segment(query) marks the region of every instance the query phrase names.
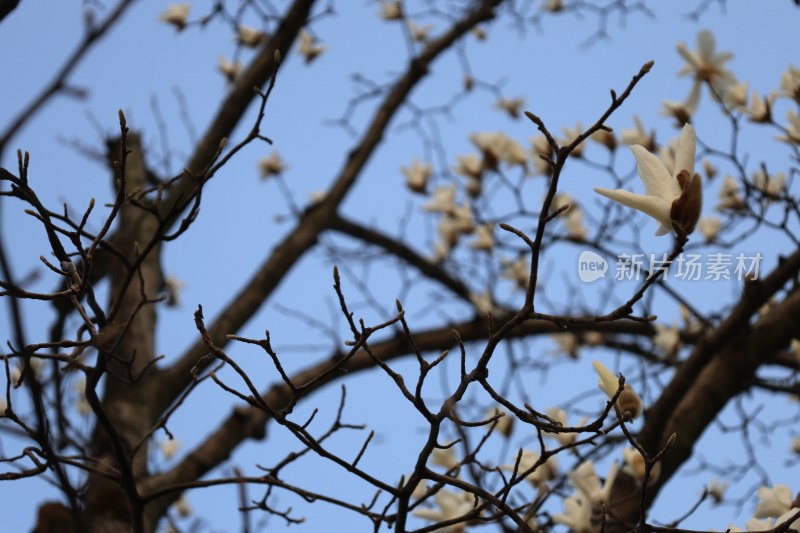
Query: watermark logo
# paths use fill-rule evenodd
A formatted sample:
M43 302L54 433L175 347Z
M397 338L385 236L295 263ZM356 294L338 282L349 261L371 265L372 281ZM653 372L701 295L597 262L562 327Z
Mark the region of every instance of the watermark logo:
M608 263L603 257L592 251L582 251L578 259L578 274L581 281L585 283L590 283L604 277L609 268Z
M615 259L613 280L624 281L649 279L658 274L664 279L668 278L692 281L708 280L712 281L758 279L760 266L763 256L759 253L750 254L740 253L718 253L696 254L692 253L680 254L673 260L669 260L668 254L631 254L621 253ZM592 251L581 251L578 262L578 272L580 280L586 284L605 277L610 265L603 257Z

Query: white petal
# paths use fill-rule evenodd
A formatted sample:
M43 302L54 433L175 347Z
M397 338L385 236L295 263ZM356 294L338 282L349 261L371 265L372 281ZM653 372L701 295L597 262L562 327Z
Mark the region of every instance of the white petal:
M715 40L713 35L709 30L704 30L699 33L697 38L698 52L701 58L708 61L713 56L715 49Z
M595 192L611 199L621 204L641 211L657 220L662 226L657 230L656 235L663 235L671 231L672 226L670 212L671 202L654 196L640 195L619 189L615 190L595 188Z
M675 170L676 176L682 170L687 170L691 177L694 173L694 169L696 146L696 134L694 129L688 122L683 128L679 139L676 157L676 165Z
M631 150L637 161L637 168L639 176L645 186L645 195L658 197L670 202L679 196L680 192L677 183L664 165L658 158L643 147L639 145L632 145Z

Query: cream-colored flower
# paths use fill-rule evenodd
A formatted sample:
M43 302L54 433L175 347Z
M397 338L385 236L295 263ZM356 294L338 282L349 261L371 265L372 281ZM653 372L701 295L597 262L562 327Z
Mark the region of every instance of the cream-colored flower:
M422 479L416 485L413 490L411 494L411 500L417 500L421 498L427 494L427 484L426 480Z
M565 8L564 0L546 0L544 4L541 6L541 10L553 13L557 13L561 11Z
M771 487L760 487L757 492L759 500L759 503L755 511L754 516L756 518L779 517L788 511L792 506L792 492L789 486L782 484L778 484Z
M259 159L258 165L260 170L260 175L263 180L273 176L281 175L286 169L285 165L279 153L275 150L273 150L270 156Z
M624 467L621 469L640 483L643 483L646 467L645 460L639 451L634 448L624 448L623 453ZM648 481L648 485L654 483L658 478L660 474L661 466L660 462L653 464Z
M480 293L470 293L469 297L470 301L475 307L479 314L485 317L487 315L495 310L491 294L488 290Z
M603 333L596 331L586 331L583 336L583 342L588 346L601 346L605 344L605 337Z
M588 230L583 223L583 213L577 206L573 206L568 210L563 218L565 226L570 237L579 240L585 240L588 234Z
M421 164L418 159L415 158L412 162L411 167L401 167L401 171L406 178L406 185L411 191L422 194L425 194L428 181L433 171L432 165L428 164Z
M171 460L177 453L181 447L181 442L177 439L173 438L162 442L160 446L160 450L163 456L167 460Z
M789 110L786 115L788 123L786 126L786 134L775 137L779 140L793 144L800 144L800 116L797 115L794 110Z
M784 172L779 172L768 176L763 169L759 169L753 174L752 179L753 185L756 189L764 194L771 199L774 198L776 199L780 197L784 189L786 177Z
M527 168L527 158L524 150L517 142L501 132L483 132L471 134L469 138L473 143L483 154L483 168L496 170L500 161L510 166L514 166L518 165Z
M614 151L617 146L617 142L613 132L610 132L604 129L599 129L590 136L590 139L598 143L603 145L610 151Z
M592 507L586 496L580 492L576 492L575 494L563 500L563 512L553 515L553 522L564 525L571 529L575 533L590 533L594 530L591 521L592 511Z
M458 156L457 157L458 166L454 167L455 172L466 177L480 179L482 176L484 169L482 160L477 156L473 154L468 154L470 155Z
M549 336L555 342L558 347L558 353L563 353L574 359L578 359L579 339L575 334L570 332L554 333Z
M777 96L786 97L793 99L800 105L800 69L790 65L787 70L782 75L780 85L780 90Z
M719 193L719 203L717 206L717 210L724 210L729 209L734 210L741 209L745 207L744 201L740 194L740 189L738 181L729 175L726 175L720 188Z
M439 522L448 521L463 516L472 511L476 504L475 496L471 493L465 492L453 492L445 488L441 488L435 495L434 498L439 510L420 508L415 509L412 514L417 517L434 522ZM462 522L458 524L451 525L436 529L437 532L446 533L463 533L465 530L465 526Z
M240 61L230 62L224 56L220 55L218 59L218 71L225 77L228 82L232 83L236 79L243 69L243 65Z
M662 108L659 113L663 116L674 118L676 122L680 127L686 125L690 122L691 118L696 112L699 105L700 91L700 85L695 84L684 102L673 101L662 101Z
M508 99L502 96L495 104L496 107L501 110L506 112L511 118L518 119L521 115L521 110L525 103L523 98L518 98Z
M423 205L423 209L430 212L439 212L445 214L454 212L456 208L455 199L457 186L454 184L445 186L441 186L434 190L431 199L431 201Z
M403 12L400 0L390 0L392 1L381 0L381 10L378 15L383 19L388 21L399 20L403 19Z
M237 40L242 45L250 48L254 48L260 45L267 39L267 35L264 32L252 27L245 25L240 25L238 29Z
M475 230L475 240L470 245L473 249L485 251L491 251L495 244L493 232L493 224L487 223L478 225Z
M599 509L602 504L608 502L610 498L610 493L619 469L618 461L614 461L611 466L605 482L601 484L600 480L596 472L594 464L590 459L582 463L574 470L568 474L571 484L581 493L582 493L593 508Z
M434 448L431 453L431 461L434 465L441 466L449 470L458 467L460 463L456 457L453 445L447 448Z
M186 283L180 280L172 274L168 274L165 279L166 301L166 305L169 307L176 307L180 306L180 293L186 287Z
M326 45L317 43L315 38L307 31L304 30L300 32L300 38L298 48L298 53L304 57L305 64L309 64L313 61L327 49Z
M746 522L745 527L748 532L757 532L770 530L774 528L774 522L772 518L768 518L760 521L757 517L753 517Z
M643 404L641 399L628 383L625 384L624 388L617 400L616 405L620 412L631 420L639 416L643 410ZM599 377L598 385L606 394L610 399L614 397L619 387L619 378L601 363L595 360L592 364Z
M583 129L582 125L579 121L574 128L562 127L562 129L564 136L558 141L561 146L566 146L570 144L580 136L583 134ZM571 153L572 156L577 157L582 157L585 146L584 142L575 147Z
M713 34L706 29L697 34L697 51L689 51L684 43L678 43L677 48L678 52L684 59L686 63L677 74L681 76L690 75L694 77L694 86L692 90L699 92L700 85L705 82L709 83L718 96L724 95L727 87L736 82L735 76L724 65L733 58L733 54L729 52L717 52Z
M546 409L545 413L550 419L564 427L568 427L568 419L566 411L556 407ZM546 435L555 439L562 447L573 443L577 437L577 433L569 432L561 432L557 433L548 433ZM588 419L585 417L579 421L578 426L584 425Z
M552 214L557 212L563 208L569 208L573 204L573 200L572 196L568 193L564 192L559 192L554 195L551 205L550 213Z
M543 486L546 482L558 476L558 463L556 457L551 455L547 460L526 476L526 479L534 486L538 488ZM531 450L523 450L521 454L517 471L517 475L527 471L535 466L539 459L539 454ZM502 465L501 469L514 472L514 463ZM513 460L516 461L516 455Z
M790 509L784 514L777 518L775 525L777 527L793 518L800 510L800 507L795 506ZM800 518L796 518L790 525L789 528L791 529L800 530Z
M745 111L751 122L760 123L770 122L771 118L771 113L772 97L768 96L765 100L759 93L754 91L751 100L749 107Z
M703 217L698 224L698 229L703 236L705 237L707 242L711 242L715 241L722 226L722 220L716 217Z
M651 130L648 134L643 124L637 115L634 115L634 128L624 129L620 131L620 137L622 144L631 145L640 145L650 152L654 152L656 148L655 137L655 130Z
M180 516L185 518L191 515L193 511L191 506L188 501L183 494L180 498L173 503L173 507Z
M493 417L499 415L503 415L497 421L496 430L498 431L507 438L510 436L513 430L514 422L515 418L503 410L498 408L493 408L488 410L487 414L487 418Z
M715 504L721 503L728 488L729 484L727 480L720 481L715 479L709 481L707 487L707 491L710 497L711 497Z
M667 326L663 324L657 323L654 326L656 333L653 338L653 343L662 353L667 359L674 357L680 344L680 333L677 327L674 325Z
M717 174L718 170L711 162L707 160L703 160L702 163L703 171L705 172L707 180L712 180Z
M530 261L525 255L515 261L505 260L501 261L501 263L504 267L504 271L501 275L502 278L514 281L518 289L526 290L528 286L530 278Z
M433 30L434 26L432 24L428 24L423 26L419 26L412 21L410 19L408 22L408 26L411 37L415 42L424 43L429 40L429 33Z
M532 145L532 155L531 159L534 171L534 174L539 174L549 176L552 172L552 168L548 162L540 156L544 156L549 159L552 160L554 154L553 150L545 136L541 135L530 137L530 141Z
M726 91L724 95L724 100L728 107L735 110L745 111L747 107L747 99L749 87L748 82L742 82L740 83L735 83L727 87Z
M702 205L702 180L694 171L695 148L696 144L694 128L688 124L682 130L676 153L675 172L671 174L659 159L639 145L630 146L637 161L638 173L645 186L645 194L641 195L620 189L614 190L599 188L593 189L598 193L626 206L639 210L656 219L660 225L655 235L663 235L670 232L674 228L686 234L691 234L699 218Z
M178 4L168 4L167 9L158 16L160 21L173 25L179 31L183 30L186 25L189 11L191 7L189 3L182 3Z

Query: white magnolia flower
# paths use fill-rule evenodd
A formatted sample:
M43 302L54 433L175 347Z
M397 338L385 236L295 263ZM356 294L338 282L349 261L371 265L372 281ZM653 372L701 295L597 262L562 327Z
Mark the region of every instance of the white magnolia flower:
M553 515L553 522L567 526L576 533L591 533L593 529L591 521L592 511L592 506L583 493L577 492L563 501L563 508L564 512Z
M663 235L676 228L688 235L692 232L699 218L702 205L702 182L700 176L694 173L695 147L696 143L694 128L688 124L682 130L676 153L676 167L672 175L659 159L639 145L630 146L637 161L638 173L645 186L645 194L641 195L620 189L614 190L599 188L593 189L598 193L626 206L635 208L656 219L660 225L655 235Z
M698 229L703 236L705 237L707 242L712 242L716 240L722 225L722 220L716 217L703 217L698 224Z
M608 502L610 498L610 493L618 472L619 468L617 461L613 462L609 470L608 476L602 485L598 476L597 476L594 464L590 459L582 463L574 470L568 474L571 484L581 493L582 493L593 508L598 508L604 503Z
M166 305L170 307L178 307L180 304L180 292L186 287L186 283L180 280L172 274L168 274L165 280L165 288L167 296Z
M191 5L188 3L181 3L179 4L168 4L166 10L159 15L159 20L168 24L172 24L179 31L183 30L186 24Z
M416 485L413 490L411 494L411 499L416 500L421 498L426 495L428 489L426 480L422 479Z
M745 205L740 193L740 189L738 181L729 175L725 175L722 185L719 191L719 203L717 206L717 210L735 209L742 209Z
M568 420L566 411L556 407L546 409L545 414L554 421L564 427L568 427ZM577 437L577 433L548 433L547 436L551 437L558 441L561 446L565 446L574 442ZM585 417L578 423L578 427L584 425L588 419Z
M782 171L769 176L765 173L763 169L759 169L752 176L753 185L755 188L769 197L778 198L784 189L786 177Z
M643 483L645 472L645 460L639 451L634 448L624 448L623 453L624 467L621 469L640 483ZM656 481L660 474L661 466L660 462L654 464L651 470L648 480L648 485Z
M178 514L182 517L187 517L191 515L193 510L185 496L182 495L180 498L173 503L173 507Z
M428 24L423 26L419 26L409 19L408 24L409 31L413 40L416 42L423 43L427 42L429 38L429 33L433 30L434 26L432 24Z
M757 492L759 500L759 503L755 511L754 516L756 518L779 517L788 511L792 506L792 492L789 486L782 484L777 484L770 488L766 487L760 487Z
M570 332L563 332L561 333L550 334L550 338L557 344L559 353L563 353L574 359L578 359L579 339L575 334Z
M525 255L515 261L505 260L501 261L501 263L505 268L501 276L501 278L513 280L519 289L526 290L528 286L530 278L530 264L529 260Z
M678 148L679 139L672 139L665 145L658 147L657 154L658 158L663 164L670 174L674 174L676 167L676 156Z
M605 337L602 332L594 331L587 331L583 336L584 343L588 346L599 346L604 345L605 341Z
M699 105L700 95L700 85L695 84L684 102L662 100L662 108L660 112L662 116L670 117L674 118L680 127L689 123L691 118L696 112Z
M793 99L798 103L800 103L800 69L790 65L789 68L782 74L780 85L780 90L777 96L786 97Z
M715 504L719 504L723 500L725 492L726 492L730 483L726 480L720 481L713 479L707 484L707 491L709 495L713 500Z
M621 130L620 137L622 143L628 145L640 145L650 152L654 152L656 147L655 140L655 130L651 130L648 134L643 124L637 115L634 115L634 121L635 127Z
M480 315L485 316L494 311L495 308L493 302L491 294L488 290L480 293L470 293L469 298L471 303L473 304Z
M491 251L494 247L493 224L485 224L478 225L475 230L475 239L470 245L473 249L485 251Z
M173 438L162 442L160 446L160 450L163 456L166 460L170 460L174 457L181 447L181 442L177 439Z
M615 150L617 146L617 142L616 138L613 133L608 131L604 129L599 129L590 135L590 139L598 143L603 145L611 151Z
M411 191L423 194L426 192L428 181L433 171L432 165L428 164L422 164L415 158L412 163L411 167L401 167L401 171L406 178L406 182L407 186Z
M552 214L558 211L563 208L569 208L573 204L573 200L572 196L568 193L557 192L553 198L551 205L551 209L550 213Z
M447 448L434 448L431 453L431 462L435 465L441 466L449 470L459 466L459 462L455 455L454 446L451 446Z
M462 516L472 511L476 504L476 500L473 494L466 492L460 492L456 493L442 487L435 495L434 498L439 510L420 508L415 509L412 514L420 518L434 522L440 522L454 519ZM465 529L464 523L437 528L437 532L448 533L463 533Z
M702 166L708 180L712 180L717 174L718 170L709 160L702 160Z
M588 230L583 223L583 212L576 206L572 206L566 213L563 219L569 236L578 240L585 240L588 234Z
M300 38L298 47L298 51L304 58L306 64L310 64L314 60L327 49L326 45L317 43L315 38L311 34L304 30L300 34Z
M527 158L524 149L514 140L501 132L484 132L471 134L469 138L473 143L482 153L484 157L483 166L487 169L496 169L499 162L503 162L510 166L519 165L526 169L527 163Z
M465 203L457 207L446 217L453 219L457 231L461 234L472 234L475 228L472 208L470 204Z
M531 484L538 488L544 485L547 481L555 478L558 474L558 464L555 456L551 455L545 462L536 467L537 468L525 477ZM517 475L527 471L535 466L539 459L539 454L531 450L523 450L519 462L517 470ZM514 463L510 464L506 464L501 467L504 470L514 472ZM516 455L513 460L516 461Z
M498 431L507 438L510 436L514 425L514 417L503 410L498 408L493 408L488 410L487 415L487 419L499 415L503 415L497 421L496 430Z
M678 52L684 59L686 63L678 73L680 76L691 75L695 78L693 91L698 91L701 84L705 82L709 83L719 96L723 95L727 87L736 82L736 78L724 65L733 58L733 54L729 52L716 52L714 36L711 32L705 30L698 33L697 38L697 51L689 51L684 43L678 43L677 48Z
M731 109L743 111L747 108L748 82L742 82L740 83L734 83L728 87L724 95L724 101Z
M796 515L800 511L800 507L793 507L777 519L775 525L776 527L788 521ZM789 528L797 530L800 530L800 517L790 524Z
M243 69L243 65L240 61L230 62L224 56L220 55L218 59L218 71L223 74L228 82L232 82L236 79Z
M454 167L455 172L466 177L480 179L484 171L482 159L473 154L468 154L470 155L458 156L457 157L458 166Z
M279 153L274 149L270 155L270 156L260 159L258 163L262 180L273 176L281 175L286 169L285 165Z
M583 129L582 125L579 121L574 128L562 127L562 130L565 136L558 140L560 145L565 146L569 145L583 133ZM571 153L572 156L577 157L582 157L585 145L583 142L575 147Z
M800 144L800 116L797 115L794 110L789 110L786 115L788 122L786 126L786 134L778 136L777 139L788 143L796 144Z
M245 25L240 25L238 29L237 42L247 47L254 48L264 42L268 38L264 32L252 27Z
M501 110L506 112L511 118L518 119L520 116L522 107L525 105L525 101L522 97L518 98L508 99L502 96L495 104L496 107Z
M544 4L540 7L543 11L547 11L553 13L557 13L561 11L565 8L564 0L546 0Z
M772 518L768 518L760 521L757 517L753 517L746 522L745 527L748 532L757 532L771 530L774 526L774 522Z
M423 205L423 209L430 212L438 212L446 214L454 212L456 208L455 202L456 188L456 184L452 184L445 186L441 186L434 190L432 196L431 201Z
M380 2L381 6L381 10L378 15L383 19L388 21L397 20L401 20L403 16L402 6L400 0L387 1L383 0Z
M676 353L680 343L680 333L678 328L674 325L667 326L663 324L658 323L654 325L656 332L653 338L653 343L663 354L667 358L672 358Z
M530 141L532 145L532 157L531 159L535 174L548 175L552 172L552 166L540 156L544 156L552 160L553 156L553 150L545 136L541 135L530 137Z
M628 383L625 383L624 388L617 400L616 404L620 412L629 416L631 420L639 416L643 410L643 404L641 399ZM599 377L598 385L606 394L610 399L614 397L619 387L619 378L601 363L595 360L592 364Z
M772 96L768 96L765 100L759 93L754 91L752 94L750 105L745 111L748 116L750 121L758 123L763 123L771 121L771 112Z

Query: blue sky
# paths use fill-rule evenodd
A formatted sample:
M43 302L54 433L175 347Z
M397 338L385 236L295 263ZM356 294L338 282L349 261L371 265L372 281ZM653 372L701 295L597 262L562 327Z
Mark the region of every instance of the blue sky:
M674 75L683 63L674 46L682 40L693 50L698 30L712 29L719 49L734 51L733 72L763 94L776 88L783 70L799 61L790 36L796 33L798 11L788 0L769 3L729 2L726 14L714 3L697 23L685 16L693 2L652 3L655 19L632 13L623 29L610 19L611 38L586 49L579 45L596 29L592 16L582 20L569 13L544 19L541 30L530 26L522 34L504 15L487 27L489 40L467 39L466 52L474 76L510 97L524 96L527 109L539 115L554 132L579 121L590 125L609 103L608 88L622 89L642 64L653 59L656 66L608 123L617 131L631 126L634 113L665 142L679 133L658 111L662 100L682 100L692 83ZM175 87L182 91L196 132L202 132L225 92L225 80L215 71L218 55L232 56L234 45L230 28L217 23L179 33L156 19L166 2L139 2L70 77L70 84L89 90L86 100L57 96L18 134L13 144L31 153L30 179L47 205L66 203L80 211L93 196L101 203L110 198L111 182L107 168L78 154L64 139L99 148L103 145L92 122L113 133L118 109L123 108L131 127L144 132L146 145L155 153L163 146L151 105L156 100L163 115L174 157L164 173L178 172L192 140L181 122ZM267 109L265 131L288 164L285 180L302 206L311 192L327 188L355 140L326 121L340 117L356 89L350 75L357 72L378 83L389 82L407 63L406 45L398 25L377 19L378 3L339 1L334 15L323 17L312 28L329 50L308 68L293 53L286 61ZM196 337L191 314L198 303L213 317L292 224L274 220L289 213L276 184L258 180L257 160L271 151L265 145L252 145L237 156L207 188L200 218L190 232L165 250L165 269L187 283L181 308L162 311L158 350L170 359ZM0 131L51 77L80 39L82 16L79 2L25 2L0 25L0 68L7 74L1 88ZM418 212L424 200L406 195L399 168L428 153L412 129L400 127L415 119L405 111L395 121L342 210L348 216L394 232L408 209L415 213L410 225L411 239L423 253L430 250L430 238L416 238L432 227ZM290 369L303 368L326 354L327 339L277 306L278 302L328 322L335 296L331 288L331 258L319 251L306 258L241 334L259 337L267 327ZM409 471L424 428L382 374L368 373L350 380L348 420L376 428L376 440L361 464L392 480ZM515 121L493 108L497 93L479 88L437 123L447 158L433 157L438 179L445 182L456 155L471 152L470 132L502 130L526 146L535 129L527 120ZM4 201L2 230L18 276L39 268L38 257L49 250L40 228L18 205ZM175 418L170 428L189 448L232 408L229 395L204 385ZM544 381L536 381L531 394L543 407L569 401L576 391L593 390L595 379L585 356L579 363L560 361ZM345 288L356 295L355 279L370 287L383 310L379 312L354 296L354 309L372 322L390 313L400 284L388 265L380 264L368 272L356 268L344 277ZM20 531L30 526L37 502L56 493L40 480L0 484L0 501L14 502L15 511L4 514L7 530ZM411 95L419 107L440 106L460 90L463 74L454 53L437 63L434 74ZM188 498L211 529L224 532L238 523L234 489L198 490ZM322 492L371 496L371 492L322 461L310 459L290 475ZM270 464L298 445L272 426L269 441L245 443L230 462L253 472L255 463ZM775 132L751 127L743 135L752 170L762 161L786 171L788 150L772 140ZM613 185L586 164L568 163L561 186L586 206L598 206L591 187ZM662 494L654 514L668 519L686 510L707 479L703 476L678 480ZM321 504L308 508L285 496L280 503L295 506L308 520L294 530L315 531L333 522L364 527L367 522ZM573 275L579 249L571 247L547 256L548 292L557 303L567 293L560 280ZM740 286L734 282L677 286L707 311L733 299ZM724 146L728 129L706 94L695 122L699 138ZM424 284L404 301L412 325L422 329L445 318L426 310L437 294ZM684 526L723 528L729 520L743 523L753 505L750 501L739 516L734 508L699 512ZM231 353L266 385L276 379L266 360L252 350L232 346ZM746 243L743 252L762 251L771 263L788 242L766 235ZM45 330L48 316L45 306L25 306L32 339ZM336 387L311 396L298 410L298 419L316 405L330 407L339 393ZM666 251L666 240L650 239L656 223L642 217L643 244L648 252ZM652 305L666 321L677 320L677 308L657 293ZM465 318L472 312L456 302L445 300L446 318ZM375 102L366 102L353 117L357 129L371 116ZM714 430L703 442L706 450L730 445ZM334 446L350 451L363 436L342 435ZM785 452L788 440L785 429L774 434L773 450ZM623 149L619 155L621 173L633 170L633 159ZM530 180L525 193L540 199L542 181ZM599 286L584 287L586 302L602 296ZM36 289L49 290L54 282L44 271ZM252 121L253 110L232 138L242 138ZM15 155L9 150L0 165L14 171ZM792 408L784 404L772 404L775 419ZM208 10L209 1L192 3L194 15ZM510 449L533 441L516 434ZM400 361L397 370L413 374L414 366ZM622 298L634 288L624 284L614 296ZM429 387L430 400L443 397L438 387ZM589 154L602 160L602 148L592 145ZM603 397L597 392L587 406L600 406ZM553 347L545 341L537 345L544 354ZM775 471L775 482L786 481L785 472ZM334 413L324 408L319 425ZM444 27L442 19L432 18L437 31ZM1 307L0 320L7 321L6 306ZM784 456L772 453L777 468ZM745 481L736 494L751 488ZM783 121L784 106L776 114Z

